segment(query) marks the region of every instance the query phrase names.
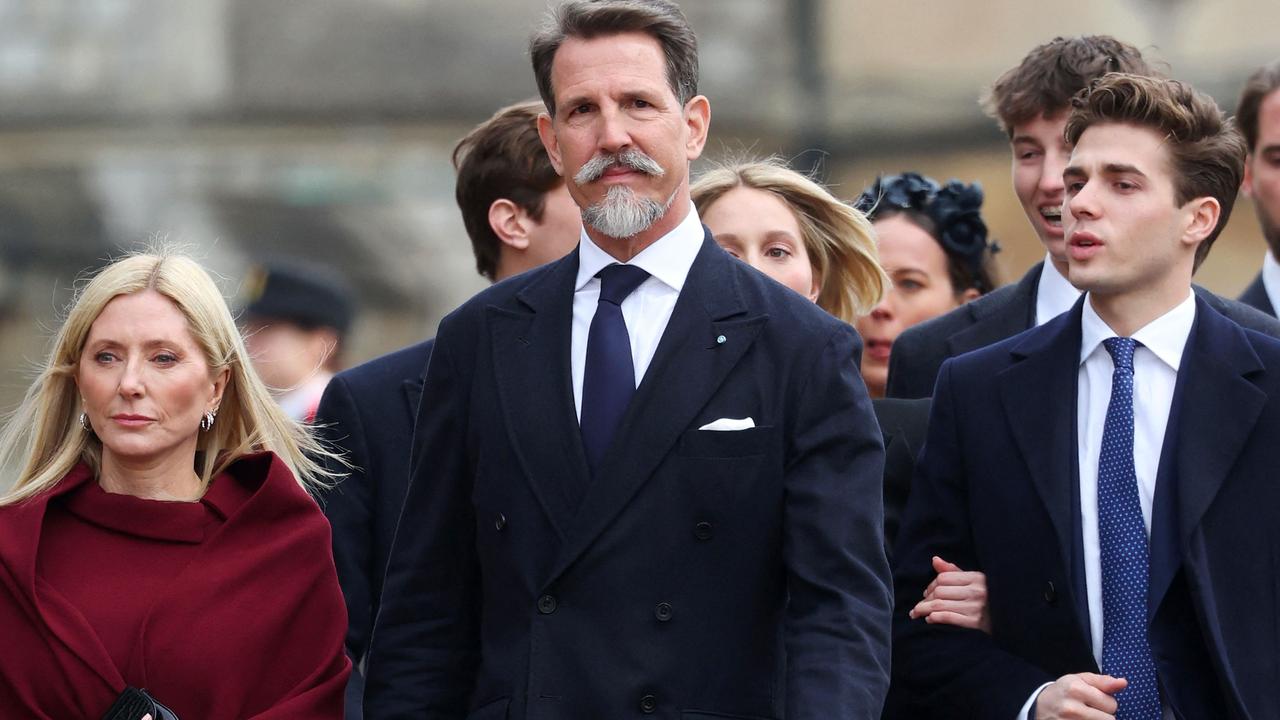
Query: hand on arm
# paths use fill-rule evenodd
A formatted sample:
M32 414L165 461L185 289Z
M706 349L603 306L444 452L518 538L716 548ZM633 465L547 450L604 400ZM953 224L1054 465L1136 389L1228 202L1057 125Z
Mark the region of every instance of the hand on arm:
M1114 720L1118 704L1113 696L1127 686L1126 679L1090 673L1065 675L1043 689L1036 700L1034 720Z
M935 555L932 559L932 566L937 575L923 593L924 599L915 605L908 614L911 619L924 618L926 622L934 624L947 624L980 630L990 635L992 631L987 598L986 575L980 572L965 572L958 566Z

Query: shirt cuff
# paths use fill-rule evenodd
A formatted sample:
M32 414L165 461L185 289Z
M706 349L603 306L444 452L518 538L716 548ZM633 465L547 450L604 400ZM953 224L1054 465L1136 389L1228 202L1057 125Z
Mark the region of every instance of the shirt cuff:
M1030 712L1038 697L1041 692L1052 683L1050 682L1042 685L1035 690L1023 705L1015 720L1033 720L1030 716Z

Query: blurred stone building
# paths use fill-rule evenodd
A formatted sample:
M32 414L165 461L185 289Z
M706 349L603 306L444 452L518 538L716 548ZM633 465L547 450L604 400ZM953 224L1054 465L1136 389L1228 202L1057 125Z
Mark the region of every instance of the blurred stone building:
M442 315L481 287L453 200L452 143L499 106L535 94L524 45L547 0L0 0L0 411L14 406L79 275L120 251L158 240L186 245L222 277L228 297L235 297L246 267L256 260L303 257L344 271L358 289L363 308L348 358L356 362L430 335ZM1280 26L1280 5L1271 0L1180 2L1176 0L1078 0L1070 5L983 0L966 3L874 3L861 0L684 0L683 5L700 36L703 90L713 101L713 138L707 156L780 154L827 179L850 198L879 173L915 169L938 176L980 180L988 190L988 219L1006 250L1000 258L1006 280L1016 278L1040 253L1012 197L1004 139L976 105L979 89L1033 45L1059 35L1107 31L1167 60L1174 76L1193 81L1230 107L1246 72L1280 52L1267 28ZM1235 294L1255 271L1263 250L1246 201L1201 274L1203 284Z

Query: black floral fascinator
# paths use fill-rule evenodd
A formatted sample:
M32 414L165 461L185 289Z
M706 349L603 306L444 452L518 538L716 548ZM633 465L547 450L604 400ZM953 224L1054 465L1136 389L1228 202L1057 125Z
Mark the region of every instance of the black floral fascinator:
M936 228L935 237L949 255L955 256L975 271L979 270L986 260L987 253L1000 252L998 243L988 241L988 231L980 212L984 194L979 183L965 184L953 179L942 185L932 179L914 172L906 172L901 174L881 176L855 200L855 207L874 222L879 214L906 211L922 214L930 220Z

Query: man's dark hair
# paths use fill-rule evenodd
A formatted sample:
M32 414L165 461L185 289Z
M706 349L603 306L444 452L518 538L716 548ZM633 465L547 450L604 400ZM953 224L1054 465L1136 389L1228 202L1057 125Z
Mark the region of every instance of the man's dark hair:
M562 181L550 161L538 135L537 118L541 111L540 103L533 99L498 110L492 117L469 132L455 147L452 158L457 174L455 194L474 252L477 270L488 279L495 280L501 245L489 222L489 209L497 199L508 199L526 211L536 221L541 221L547 193L557 188Z
M1250 153L1255 151L1259 133L1259 112L1261 104L1272 93L1280 89L1280 59L1258 68L1247 80L1238 103L1235 116L1237 125L1244 136Z
M1073 110L1067 122L1064 136L1074 145L1091 125L1106 123L1125 123L1153 129L1162 136L1170 158L1176 206L1181 207L1194 198L1213 197L1220 203L1221 212L1216 226L1196 250L1195 268L1203 262L1212 244L1227 223L1243 177L1246 148L1245 141L1233 122L1228 120L1211 97L1181 82L1155 77L1113 73L1096 80L1072 101Z
M542 28L531 37L529 49L538 90L548 112L554 117L555 111L551 74L554 57L564 40L570 37L588 39L609 35L636 32L648 34L658 41L665 57L669 85L682 106L697 94L699 70L696 38L682 10L670 0L569 0L550 11Z
M1040 117L1048 117L1070 108L1071 98L1095 79L1109 72L1120 72L1141 75L1158 75L1135 47L1104 34L1066 38L1058 37L1031 50L1018 65L1004 72L987 91L980 101L984 111L998 122L1002 130L1012 139L1013 127Z

